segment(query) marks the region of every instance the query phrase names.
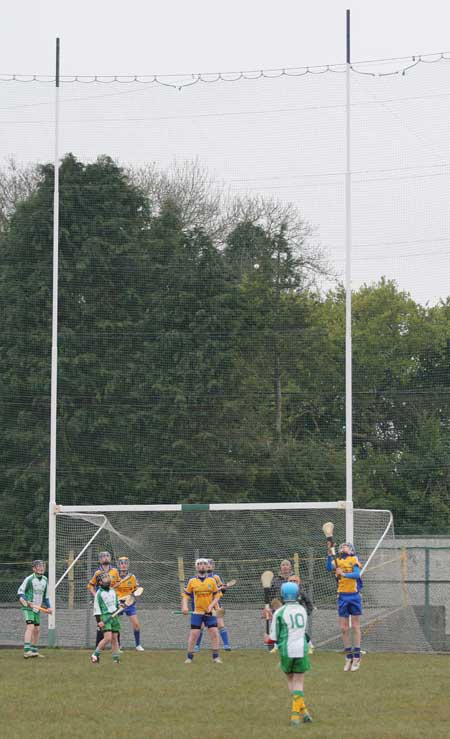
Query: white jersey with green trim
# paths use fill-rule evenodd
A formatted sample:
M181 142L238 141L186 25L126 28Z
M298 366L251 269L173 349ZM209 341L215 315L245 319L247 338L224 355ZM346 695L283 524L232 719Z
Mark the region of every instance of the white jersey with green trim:
M94 601L94 615L105 616L114 612L118 609L120 604L115 590L111 588L107 590L100 587L96 593Z
M41 606L43 601L47 596L47 589L48 583L47 578L43 575L40 577L33 573L26 577L18 589L17 595L36 606Z
M305 654L305 634L307 622L307 613L305 608L297 602L290 603L290 602L277 609L273 615L270 632L270 638L277 642L279 651L281 657L290 658L303 658Z

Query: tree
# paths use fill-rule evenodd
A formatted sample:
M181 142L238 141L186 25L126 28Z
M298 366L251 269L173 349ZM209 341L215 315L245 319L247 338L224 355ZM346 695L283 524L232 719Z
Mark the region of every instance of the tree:
M6 230L10 217L19 203L27 199L36 189L41 178L41 171L39 167L35 165L21 165L16 161L14 157L10 156L5 160L5 164L0 169L0 231Z
M67 502L86 502L94 493L106 503L120 486L120 475L125 473L130 451L123 442L132 413L129 407L119 409L113 405L129 388L130 329L134 324L145 286L141 283L136 259L148 222L145 198L127 181L123 172L107 156L84 166L70 155L62 161L60 170L59 395L58 432L58 499ZM53 168L49 165L41 168L39 185L29 197L18 205L2 238L1 248L6 266L1 275L1 298L6 340L0 355L4 415L0 443L4 471L3 501L13 501L24 531L17 544L21 551L40 551L46 536L48 483L51 305Z
M306 293L312 278L311 272L323 271L320 252L314 253L308 241L310 229L291 208L286 209L274 202L255 201L239 206L249 219L237 224L228 237L225 249L225 256L241 284L241 289L246 296L249 312L246 321L246 332L250 332L255 337L263 364L267 364L267 357L271 357L271 379L273 387L274 418L273 431L278 445L282 442L282 387L285 359L291 356L293 343L291 333L297 333L304 323L301 313L299 295Z
M209 173L201 166L197 160L192 161L176 162L168 169L161 169L156 164L152 163L137 167L129 167L127 171L130 181L140 189L148 199L153 216L157 216L169 201L176 205L179 213L180 225L186 231L197 229L202 231L213 239L220 238L223 228L223 210L224 194L214 181Z

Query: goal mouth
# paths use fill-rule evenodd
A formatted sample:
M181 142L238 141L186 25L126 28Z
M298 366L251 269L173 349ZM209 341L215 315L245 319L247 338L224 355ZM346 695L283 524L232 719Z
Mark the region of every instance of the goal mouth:
M327 543L322 529L323 523L333 519L335 541L346 540L346 503L338 502L310 503L178 505L57 507L56 516L57 583L56 598L58 641L62 646L89 646L95 635L95 624L91 614L90 595L86 586L96 568L98 551L111 551L112 561L125 554L130 559L130 570L145 588L138 605L140 622L149 648L185 648L186 623L172 614L180 608L180 594L188 578L195 574L194 560L202 556L214 559L217 571L224 581L236 580L236 584L224 594L222 605L226 607L226 622L236 648L259 648L262 644L261 612L269 586L264 590L260 576L268 570L274 574L274 587L279 589L280 564L284 560L290 560L293 575L299 577L302 588L315 605L308 622L315 646L325 649L340 648L340 636L337 619L335 577L325 569ZM391 511L354 509L354 545L363 565L363 592L364 614L362 621L364 644L371 650L431 651L409 601L401 552L395 541ZM281 594L270 592L270 601ZM124 634L125 644L130 635Z

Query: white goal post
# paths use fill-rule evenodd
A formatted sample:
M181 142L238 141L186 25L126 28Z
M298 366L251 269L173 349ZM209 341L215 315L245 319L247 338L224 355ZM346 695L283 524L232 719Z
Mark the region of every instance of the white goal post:
M234 643L240 647L258 647L261 641L260 609L263 604L260 576L264 570L278 571L282 559L289 559L296 574L300 575L302 586L314 603L315 609L310 620L315 643L336 649L340 644L336 615L336 589L334 579L325 569L327 549L322 527L325 520L334 520L336 542L346 541L348 506L345 501L330 502L232 503L147 505L54 506L55 525L54 560L49 562L49 573L53 574L55 589L49 594L55 610L49 623L49 645L86 646L92 642L95 628L87 583L95 570L98 552L107 549L114 558L125 554L130 558L131 567L145 588L139 606L143 633L148 647L180 648L185 642L185 621L173 615L173 610L179 608L180 587L183 580L193 574L195 557L208 556L215 558L219 573L227 580L236 579L238 583L225 596L226 618ZM390 646L417 651L428 647L406 596L399 550L395 548L392 514L388 511L352 509L355 547L363 563L366 636L373 648L389 650Z
M200 504L151 504L129 505L89 505L79 506L54 504L52 508L53 525L49 526L49 597L54 609L48 620L48 646L56 646L57 601L56 596L57 589L99 534L106 524L108 514L121 514L138 513L142 514L195 511L264 511L337 510L342 511L348 509L349 505L344 501L332 502L293 502L271 503L242 503L228 504L222 503ZM74 557L68 566L62 573L58 573L56 563L57 556L56 527L56 520L58 516L71 516L75 517L87 515L97 516L102 515L102 522L81 550Z

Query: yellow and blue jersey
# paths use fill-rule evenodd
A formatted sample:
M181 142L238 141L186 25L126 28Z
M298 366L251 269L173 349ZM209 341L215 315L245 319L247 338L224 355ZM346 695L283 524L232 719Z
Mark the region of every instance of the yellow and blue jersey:
M211 573L210 575L215 581L216 582L218 591L222 594L223 596L225 583L221 577L218 573ZM219 608L221 604L221 599L217 604Z
M98 588L97 583L97 577L101 574L105 573L110 575L111 581L111 587L114 588L114 585L118 583L120 579L119 573L116 567L110 566L108 570L104 570L103 568L98 568L89 582L87 588L92 587L96 589Z
M343 575L337 575L337 590L338 594L351 594L358 593L361 588L361 580L360 578L361 564L357 556L353 555L349 555L344 557L338 557L334 560L330 557L327 558L326 569L330 571L335 571L337 567L342 570Z
M219 589L216 581L214 577L208 576L203 577L195 576L190 578L184 590L184 594L191 599L192 606L192 610L197 613L205 613L207 609L219 592Z
M216 581L218 589L219 590L223 589L223 588L225 585L225 583L221 577L218 573L211 573L210 577L211 577Z
M116 585L115 589L119 600L125 599L129 595L133 594L135 590L139 587L139 583L135 575L130 573L122 574L120 585Z

